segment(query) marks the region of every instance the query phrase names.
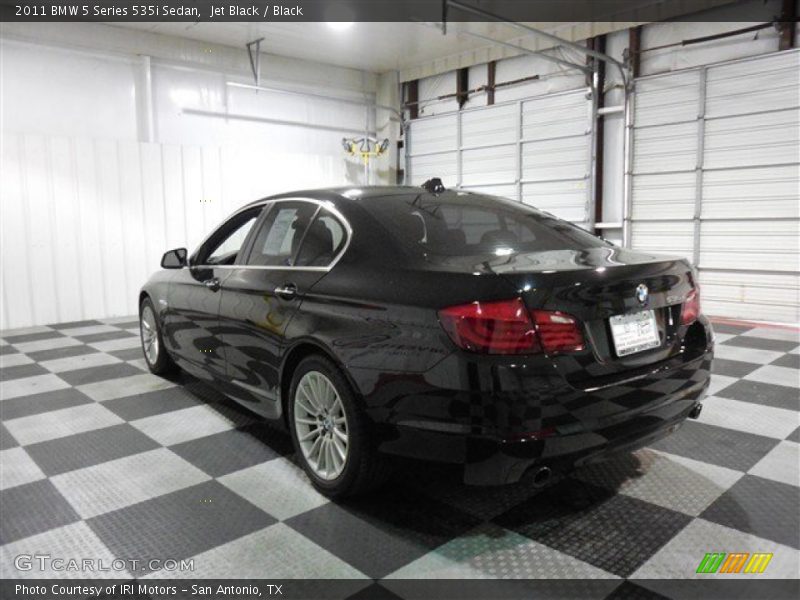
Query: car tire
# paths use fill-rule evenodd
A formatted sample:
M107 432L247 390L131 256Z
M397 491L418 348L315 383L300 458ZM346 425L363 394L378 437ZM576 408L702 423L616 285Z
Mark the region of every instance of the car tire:
M140 334L141 346L147 366L153 374L162 375L175 371L177 367L164 346L161 328L155 309L149 297L145 297L141 303L139 312Z
M302 360L294 371L287 404L288 418L287 422L298 459L316 489L327 497L340 498L360 494L375 488L385 481L388 474L387 459L376 451L373 441L371 424L360 405L357 396L341 371L330 359L320 355L312 355Z

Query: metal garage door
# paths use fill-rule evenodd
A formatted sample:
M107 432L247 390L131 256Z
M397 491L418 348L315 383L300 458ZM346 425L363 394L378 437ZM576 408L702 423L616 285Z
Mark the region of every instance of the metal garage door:
M446 186L482 191L522 201L588 228L593 220L592 169L593 104L589 88L529 99L418 119L411 121L406 144L406 165L409 183L417 185L432 177L440 177Z
M800 55L796 50L670 74L637 79L634 114L631 243L634 248L686 255L699 267L705 309L709 314L737 318L800 322Z

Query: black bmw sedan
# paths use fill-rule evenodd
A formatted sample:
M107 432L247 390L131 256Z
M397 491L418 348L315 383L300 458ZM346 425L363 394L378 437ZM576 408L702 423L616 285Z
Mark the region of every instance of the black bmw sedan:
M346 496L374 487L385 475L388 454L461 464L467 484L499 484L530 479L534 485L544 484L550 476L603 458L613 452L634 450L672 432L688 417L698 417L709 380L714 341L711 326L701 312L696 272L684 259L662 257L621 249L549 214L515 201L436 186L347 188L297 192L262 199L241 208L212 232L190 256L184 248L169 251L140 294L141 339L147 365L157 375L177 366L220 387L223 392L264 417L284 423L309 478L327 496Z

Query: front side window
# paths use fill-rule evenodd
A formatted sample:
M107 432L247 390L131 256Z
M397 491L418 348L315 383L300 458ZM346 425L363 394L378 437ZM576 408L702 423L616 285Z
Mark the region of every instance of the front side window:
M306 202L279 202L274 205L269 212L256 237L251 251L247 261L247 265L266 266L291 266L309 224L317 210L317 205Z
M198 255L197 264L218 265L227 265L240 264L241 260L239 253L250 231L264 207L260 206L242 212L233 217L219 228L208 240L201 249Z
M345 244L347 235L344 227L338 219L325 209L321 209L306 233L301 245L294 266L302 266L325 267L332 263Z

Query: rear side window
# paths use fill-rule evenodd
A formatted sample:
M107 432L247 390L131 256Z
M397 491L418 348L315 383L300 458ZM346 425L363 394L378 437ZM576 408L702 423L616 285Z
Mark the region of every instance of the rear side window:
M271 207L256 237L247 262L248 265L272 266L290 266L310 223L317 209L317 205L307 202L280 202Z
M415 196L407 195L376 198L362 204L404 248L412 252L448 256L478 256L491 255L500 256L513 253L603 247L609 244L572 224L518 202L490 196L457 192L447 192L440 195L424 193Z
M337 218L325 209L321 209L317 216L307 231L301 245L294 266L328 266L342 249L346 241L346 232L344 227Z

